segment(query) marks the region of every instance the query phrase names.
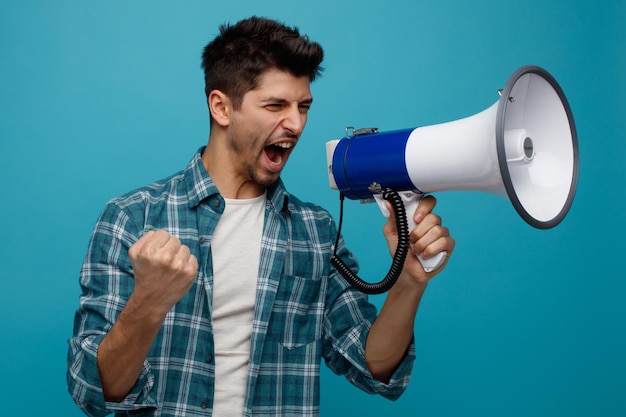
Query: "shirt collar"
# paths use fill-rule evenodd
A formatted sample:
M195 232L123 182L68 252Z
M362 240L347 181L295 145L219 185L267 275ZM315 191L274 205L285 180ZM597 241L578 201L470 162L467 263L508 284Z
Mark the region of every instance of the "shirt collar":
M199 205L204 200L209 197L219 193L219 191L207 172L201 159L202 153L206 147L202 146L196 153L184 171L184 179L187 189L187 194L190 208L193 208Z
M267 190L268 200L275 211L284 214L289 214L289 195L286 190L284 184L279 177L279 180Z
M186 184L189 206L193 208L199 205L203 200L214 195L219 194L219 191L202 163L201 156L206 147L202 146L196 153L184 171L184 180ZM267 190L268 201L274 210L280 213L289 213L288 202L288 194L281 179L280 179Z

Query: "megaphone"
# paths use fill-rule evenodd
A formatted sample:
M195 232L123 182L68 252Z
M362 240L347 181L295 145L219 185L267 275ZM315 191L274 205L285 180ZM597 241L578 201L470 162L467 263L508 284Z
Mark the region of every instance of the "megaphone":
M529 65L520 68L511 75L502 90L498 101L486 109L472 116L446 123L379 133L377 129L347 129L344 139L328 141L326 147L330 186L347 198L378 202L383 214L387 216L383 190L392 190L402 198L410 228L414 210L423 194L448 190L463 190L482 191L508 198L519 215L531 226L541 229L553 228L563 220L572 205L577 184L579 161L577 135L572 112L563 91L555 79L544 68ZM394 277L384 283L369 284L353 276L348 280L364 292L375 293L387 291L395 282ZM438 256L421 261L427 271L435 269L445 260L445 252ZM342 275L349 274L336 264Z

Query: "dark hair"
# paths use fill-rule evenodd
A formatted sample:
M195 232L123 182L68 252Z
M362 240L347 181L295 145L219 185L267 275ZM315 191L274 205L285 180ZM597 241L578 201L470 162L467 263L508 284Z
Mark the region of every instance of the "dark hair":
M211 91L217 89L229 95L236 110L240 107L244 94L258 86L258 78L264 71L274 68L286 71L296 76L308 76L312 82L320 75L323 69L320 65L323 59L323 49L318 43L310 41L306 35L301 35L296 27L290 28L275 20L253 16L238 22L234 25L224 24L220 26L220 34L204 48L202 56L202 66L205 78L205 91L207 98Z

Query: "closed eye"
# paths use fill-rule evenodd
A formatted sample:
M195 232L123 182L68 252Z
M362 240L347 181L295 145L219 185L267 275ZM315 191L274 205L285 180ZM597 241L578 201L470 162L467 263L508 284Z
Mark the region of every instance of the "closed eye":
M289 102L281 100L277 101L267 102L264 104L264 108L270 111L275 112L280 111L285 108L290 106ZM305 101L298 103L298 108L301 113L306 114L310 109L313 101L305 100Z
M278 111L282 109L283 107L283 105L279 103L271 103L265 105L265 108L271 111Z

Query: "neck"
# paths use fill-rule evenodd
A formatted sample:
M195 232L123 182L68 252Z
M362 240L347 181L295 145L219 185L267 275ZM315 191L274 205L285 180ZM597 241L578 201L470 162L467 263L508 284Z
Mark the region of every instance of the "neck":
M210 140L201 157L204 166L213 181L223 197L233 199L247 199L257 197L261 195L266 191L266 187L256 183L250 178L235 171L229 162L229 158L224 156L230 153L227 149L219 149L218 141L214 140Z

